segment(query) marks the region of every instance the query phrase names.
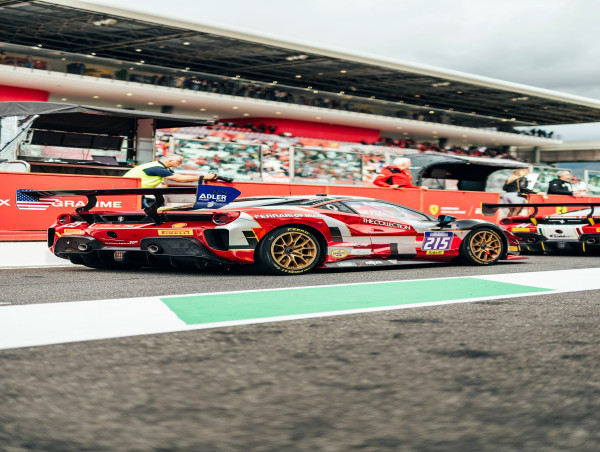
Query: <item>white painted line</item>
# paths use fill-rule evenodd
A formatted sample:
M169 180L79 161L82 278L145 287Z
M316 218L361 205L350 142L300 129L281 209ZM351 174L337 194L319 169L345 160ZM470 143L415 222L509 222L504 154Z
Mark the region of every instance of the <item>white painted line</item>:
M186 326L168 307L157 298L145 298L104 300L12 306L0 308L0 348L12 348L92 340L176 331Z
M0 307L0 349L5 349L132 336L235 326L383 311L489 300L525 297L586 290L600 290L600 268L460 277L452 279L467 279L472 278L537 287L551 291L522 293L399 305L263 318L259 318L194 325L186 325L157 297L148 297L10 306ZM370 283L359 283L350 285L397 283L413 281L446 280L451 278L431 278ZM231 291L197 295L238 294L243 291ZM310 286L302 288L316 288L346 286L338 284L325 286ZM261 292L287 289L267 289L250 292ZM293 291L300 287L286 288ZM170 295L174 297L194 295Z
M45 241L39 242L0 242L0 269L31 268L62 267L74 266L76 264L71 264L69 260L61 259L50 252Z
M552 289L557 291L568 292L599 289L600 283L600 268L586 268L584 269L576 269L536 272L529 272L523 273L474 276L475 278L492 281L517 284Z
M22 266L4 267L0 266L0 270L11 270L32 269L55 268L65 268L74 267L78 265L67 263L66 264L54 265L55 264L49 265L26 266ZM81 268L87 268L82 266L77 266Z

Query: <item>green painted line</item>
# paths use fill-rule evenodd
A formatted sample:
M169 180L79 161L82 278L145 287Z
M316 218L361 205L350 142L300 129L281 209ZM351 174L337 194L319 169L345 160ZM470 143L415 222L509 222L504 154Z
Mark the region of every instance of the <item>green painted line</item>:
M213 294L160 298L182 321L189 325L246 320L252 319L324 313L329 312L374 308L465 299L552 291L551 289L491 281L468 277L462 278L411 281L371 284L361 284L243 292Z

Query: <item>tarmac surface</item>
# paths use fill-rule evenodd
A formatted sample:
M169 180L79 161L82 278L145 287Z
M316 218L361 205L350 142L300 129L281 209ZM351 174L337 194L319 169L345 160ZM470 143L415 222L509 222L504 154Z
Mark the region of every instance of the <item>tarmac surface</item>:
M32 347L0 350L0 451L432 451L600 451L600 354L599 350L600 290L590 290L386 311ZM469 276L571 269L600 268L599 256L533 256L529 259L487 267L442 266L326 271L291 277L271 277L233 272L196 272L157 270L121 271L96 270L53 262L37 268L24 258L15 266L0 260L0 316L4 307L133 297Z

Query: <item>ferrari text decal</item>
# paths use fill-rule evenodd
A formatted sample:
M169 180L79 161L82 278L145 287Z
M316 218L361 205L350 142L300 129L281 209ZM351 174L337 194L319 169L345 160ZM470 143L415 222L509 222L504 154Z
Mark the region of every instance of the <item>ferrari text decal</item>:
M410 225L381 220L377 220L368 218L363 218L363 222L366 223L374 225L390 227L399 229L403 229L407 230L412 229Z
M153 225L151 224L153 223L139 224L114 224L111 223L107 224L94 224L91 226L95 229L100 228L100 229L107 228L111 229L120 228L141 228L149 226Z
M178 229L174 230L158 230L158 235L167 236L192 236L193 234L193 230L191 229Z
M421 249L429 252L426 254L430 254L429 251L438 250L450 250L453 236L453 233L449 232L426 232L422 244Z
M104 244L107 245L111 246L128 245L134 245L138 243L139 242L134 240L128 241L116 240L118 241L105 241Z
M258 215L254 215L254 218L262 219L277 218L323 218L323 216L318 214L266 214L262 215L260 214Z

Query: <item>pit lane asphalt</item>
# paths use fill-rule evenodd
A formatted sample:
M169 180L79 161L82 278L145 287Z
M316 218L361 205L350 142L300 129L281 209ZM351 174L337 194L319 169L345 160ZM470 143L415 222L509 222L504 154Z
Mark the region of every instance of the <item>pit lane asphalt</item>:
M0 450L13 451L389 451L405 450L426 451L529 451L600 450L599 316L600 291L585 291L304 320L66 344L0 351ZM0 303L21 304L350 283L600 267L600 256L533 256L527 261L516 261L491 267L433 266L394 269L325 271L306 275L278 278L232 272L108 271L76 267L0 270Z

